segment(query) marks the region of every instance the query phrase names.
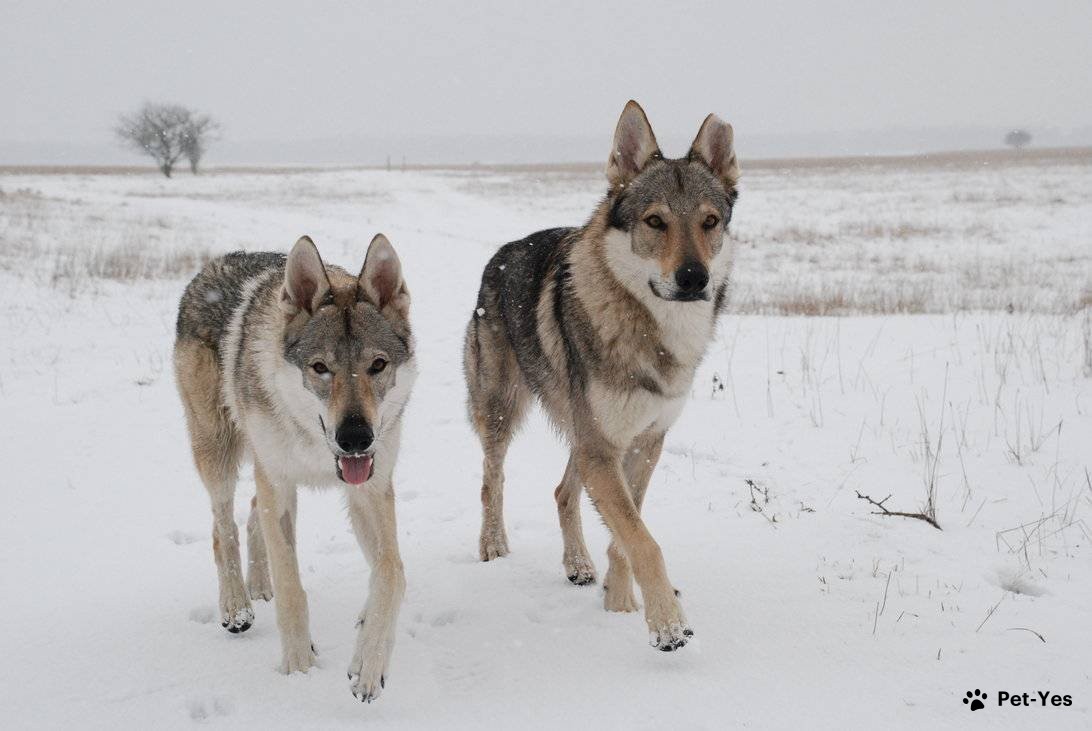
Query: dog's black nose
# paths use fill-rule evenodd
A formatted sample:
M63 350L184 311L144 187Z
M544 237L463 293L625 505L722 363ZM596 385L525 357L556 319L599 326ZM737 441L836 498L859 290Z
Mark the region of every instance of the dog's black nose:
M707 286L709 279L708 269L701 263L696 261L686 261L675 271L675 281L681 294L690 295L697 295Z
M374 435L370 426L363 417L356 415L349 415L340 425L336 433L336 442L341 449L350 454L356 454L366 451L371 445L374 439Z

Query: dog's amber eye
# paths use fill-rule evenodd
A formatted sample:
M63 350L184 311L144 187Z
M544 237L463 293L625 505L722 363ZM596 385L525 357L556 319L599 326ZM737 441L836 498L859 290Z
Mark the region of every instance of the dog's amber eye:
M311 369L317 374L321 375L329 373L329 370L323 362L319 361L312 364Z
M381 357L377 357L370 366L368 372L373 375L380 373L387 367L387 361Z
M717 216L710 214L705 219L702 225L705 230L710 230L717 226L719 220Z
M650 215L643 220L650 227L654 229L661 230L665 229L666 225L661 217L657 215Z

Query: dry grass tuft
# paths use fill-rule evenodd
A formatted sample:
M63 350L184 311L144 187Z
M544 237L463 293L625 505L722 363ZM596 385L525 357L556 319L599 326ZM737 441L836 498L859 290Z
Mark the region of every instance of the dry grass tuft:
M55 285L72 284L86 277L122 282L129 282L181 278L192 275L214 256L209 250L167 250L153 249L129 243L116 248L98 248L90 250L70 249L59 250L55 253L51 281Z
M771 314L797 316L843 316L853 314L918 314L938 311L931 304L935 299L932 286L929 282L914 283L900 281L888 286L880 282L865 282L858 278L817 281L801 279L791 283L783 282L773 291L750 288L733 296L730 306L732 312L740 314Z
M200 233L161 216L134 216L123 211L107 217L102 210L89 207L78 200L66 201L48 197L30 188L0 189L0 270L31 277L60 289L72 296L94 287L96 282L107 281L130 283L190 277L213 256L212 250L201 242Z
M859 221L842 223L840 231L844 236L848 236L871 239L906 240L916 238L927 238L948 234L948 229L939 226L901 222L873 221Z

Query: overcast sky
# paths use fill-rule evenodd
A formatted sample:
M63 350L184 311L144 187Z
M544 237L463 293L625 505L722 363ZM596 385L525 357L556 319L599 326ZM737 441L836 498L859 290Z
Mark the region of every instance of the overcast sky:
M1089 0L860 2L557 2L516 3L218 2L126 0L98 3L5 0L0 28L0 142L109 144L114 117L146 100L175 100L212 112L223 122L226 143L351 138L551 135L608 138L625 100L634 97L646 108L662 140L690 139L705 114L715 112L735 124L737 136L814 134L895 128L969 127L1092 128L1092 4Z

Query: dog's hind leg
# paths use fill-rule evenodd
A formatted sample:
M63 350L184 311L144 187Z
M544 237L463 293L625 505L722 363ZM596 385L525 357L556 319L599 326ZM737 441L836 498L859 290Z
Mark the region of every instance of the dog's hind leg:
M219 582L219 604L222 626L232 633L247 631L255 617L243 583L238 531L234 518L234 496L241 450L241 440L227 410L220 402L220 381L219 368L212 350L199 341L180 341L175 348L176 378L184 406L195 465L210 497L213 516L212 542Z
M481 492L483 512L479 551L482 562L507 555L509 551L503 516L504 460L513 435L525 415L531 394L523 379L514 353L503 335L479 317L471 322L468 329L465 353L465 367L468 387L471 421L483 447L483 478Z
M650 479L660 457L664 435L646 432L636 437L622 459L623 472L635 507L640 513ZM638 606L634 597L631 565L616 538L613 537L608 547L609 567L604 583L604 604L607 611L630 612L636 611Z
M530 395L523 383L515 380L487 397L485 407L476 421L480 423L479 434L483 449L483 478L481 492L483 513L479 547L481 561L487 561L507 555L509 551L503 515L504 465L506 454L514 433L524 414Z
M563 564L568 580L577 585L595 584L596 578L595 568L584 541L580 509L580 498L582 490L582 483L576 465L575 457L571 455L560 483L554 492L564 544Z
M261 527L261 523L257 507L257 495L251 500L251 511L247 522L248 548L248 565L246 577L247 592L251 601L259 600L269 601L274 597L266 547Z

